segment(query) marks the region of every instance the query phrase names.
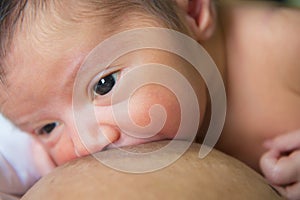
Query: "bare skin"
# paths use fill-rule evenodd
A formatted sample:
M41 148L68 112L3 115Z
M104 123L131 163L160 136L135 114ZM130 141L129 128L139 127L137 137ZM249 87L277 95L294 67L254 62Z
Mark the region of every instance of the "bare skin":
M100 197L104 199L193 199L259 199L269 200L281 199L274 190L269 187L261 176L242 163L224 154L215 150L207 157L203 160L197 158L199 145L194 144L180 159L170 166L161 170L155 172L143 174L129 174L116 171L106 167L91 157L86 157L67 164L58 168L51 174L41 179L22 199L26 200L45 199L69 200L83 199L96 199ZM143 152L155 149L160 147L166 142L157 142L124 149L136 152ZM118 157L118 153L113 149L106 153L111 155L108 159L120 160L125 166L127 162L132 162L130 158ZM173 152L169 152L161 157L168 156Z
M300 69L297 52L300 52L300 41L298 36L300 32L300 11L296 9L251 4L247 6L233 6L223 13L226 17L224 21L224 27L229 27L225 32L227 36L228 52L227 76L228 112L226 124L218 148L236 157L266 175L267 179L286 197L290 199L300 199L299 175L297 175L300 168L299 146L299 136L300 98L300 81L299 77Z
M287 177L297 177L297 171L300 167L298 153L299 147L296 143L292 149L288 149L289 156L286 160L286 149L279 148L277 142L266 142L277 138L286 137L293 141L300 137L293 132L300 129L299 123L300 113L300 80L298 76L300 72L299 62L300 42L300 12L297 10L266 5L226 6L221 8L218 21L210 0L178 0L186 24L189 28L191 36L205 47L219 67L225 81L228 100L228 109L226 123L220 140L216 147L246 163L254 169L265 174L271 183L281 191L283 195L291 199L300 198L296 191L300 191L299 179L275 180L271 177L277 177L281 174L293 174ZM24 130L33 134L42 133L38 135L56 164L61 165L77 157L75 149L82 155L88 154L79 142L72 116L71 96L74 75L85 57L95 46L109 36L99 27L103 27L103 23L100 19L96 23L74 24L67 26L56 22L62 31L42 35L36 27L31 30L30 34L25 31L18 33L14 42L15 47L7 61L13 68L8 71L7 80L9 86L4 96L8 94L10 100L1 98L2 110L6 116ZM138 90L132 105L141 105L145 109L132 110L133 118L141 125L146 125L149 119L146 111L150 104L159 104L165 106L170 117L167 124L154 140L170 138L178 121L177 109L179 104L171 93L163 88L154 85ZM118 128L112 118L108 118L105 122L98 125L104 130L104 136L109 138L113 143L121 142L119 146L144 143L125 136ZM133 56L142 57L147 62L155 60L170 65L175 62L174 68L185 69L185 64L161 52L151 52L156 54L155 58L144 52L138 52ZM140 16L139 21L130 24L129 28L161 26L158 22ZM198 87L200 107L205 111L206 103L206 95L202 87ZM104 113L111 117L111 111L109 107L99 106L98 114ZM102 140L94 150L99 152L110 144ZM45 125L55 125L50 133L45 134ZM157 101L155 94L151 93L153 89L157 90L162 97ZM273 161L282 160L287 161L287 165L281 165ZM185 76L192 77L193 71L187 70ZM127 20L132 22L137 19L133 17ZM287 190L286 185L296 186ZM126 69L130 65L124 65L120 69ZM53 23L51 16L45 16ZM265 152L267 156L262 157ZM261 159L261 169L259 164Z

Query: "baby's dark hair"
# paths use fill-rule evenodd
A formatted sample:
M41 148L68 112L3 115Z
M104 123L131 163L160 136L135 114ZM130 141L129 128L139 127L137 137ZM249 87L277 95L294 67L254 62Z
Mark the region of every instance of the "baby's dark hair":
M6 55L8 51L7 49L10 45L15 31L15 27L18 22L18 21L22 20L22 12L24 8L27 3L27 0L1 0L0 5L0 81L3 82L4 73L3 62L4 58Z
M6 69L5 60L12 48L15 35L20 31L25 31L31 26L23 25L24 21L34 21L38 16L42 15L46 12L50 13L51 15L64 16L63 18L73 21L80 20L80 18L87 18L92 16L92 13L96 13L94 17L97 15L101 15L110 25L120 20L124 14L131 12L147 14L164 24L166 28L171 28L182 32L186 32L186 28L181 22L177 7L175 0L1 0L0 5L0 79L3 84L4 82ZM80 10L76 14L76 9ZM67 14L69 10L71 14Z

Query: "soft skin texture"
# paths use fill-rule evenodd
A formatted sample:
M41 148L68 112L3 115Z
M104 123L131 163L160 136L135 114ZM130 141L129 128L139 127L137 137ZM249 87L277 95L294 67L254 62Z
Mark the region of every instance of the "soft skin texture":
M299 177L300 171L299 165L300 161L300 130L283 135L279 136L272 140L265 142L265 146L268 150L262 157L260 163L261 168L263 172L271 184L281 193L289 199L299 199L300 193Z
M191 148L178 160L170 166L152 173L138 174L131 174L119 172L107 167L100 163L92 157L87 157L74 161L56 169L55 171L42 179L21 199L26 200L53 199L60 200L95 199L100 198L104 200L109 199L196 199L205 199L216 200L220 199L271 200L281 199L271 187L267 185L264 179L258 174L244 164L235 159L215 150L204 159L199 159L198 154L200 144L193 144ZM147 152L159 148L167 142L155 142L134 147L124 148L130 151L139 152ZM127 157L118 157L118 153L113 149L108 152L100 152L108 155L108 159L118 160L124 164L132 162L130 155ZM170 151L161 156L161 160L169 156L175 152Z
M300 10L261 4L241 5L237 4L222 6L219 11L214 9L210 0L178 0L181 10L182 18L189 29L191 36L205 47L218 66L223 76L227 90L228 108L226 121L223 133L216 147L220 150L234 156L260 172L259 163L261 156L269 150L263 144L269 140L299 129L300 107L300 69L299 65L300 39ZM108 26L100 20L91 22L66 24L62 23L51 15L46 15L47 23L54 23L61 31L47 33L47 27L42 27L44 32L40 32L39 26L33 26L29 32L19 32L14 41L14 48L7 60L9 66L6 79L9 86L5 91L10 100L1 98L2 109L5 115L24 130L33 134L48 123L59 122L57 126L50 135L44 134L40 137L56 164L60 165L81 155L88 154L78 138L72 116L71 96L74 77L82 61L96 45L112 34L105 33L102 27ZM169 117L166 125L158 135L149 141L171 138L179 118L178 109L178 103L175 97L165 88L150 85L137 90L131 105L142 105L137 111L130 111L137 124L144 125L148 123L148 113L144 111L152 104L159 104L164 106ZM186 75L192 83L196 82L195 89L199 96L200 108L205 112L206 102L206 96L201 80L197 82L197 77L190 76L195 73L179 60L162 52L151 51L155 58L150 56L148 51L134 52L129 56L142 58L142 62L157 61L170 65L174 64L174 68L181 70L186 69ZM104 135L116 144L119 140L119 146L142 143L146 141L138 141L126 136L119 130L111 116L111 111L108 106L98 106L98 111L108 117L104 123L99 122L99 127L104 130ZM142 15L126 17L127 26L121 26L119 31L138 27L161 26L159 23ZM99 151L108 147L109 143L102 139L93 151ZM128 59L120 69L131 68ZM150 92L154 89L158 91L155 95ZM44 23L42 18L35 23ZM290 198L290 194L282 193ZM265 174L271 173L263 170ZM158 94L162 98L156 98Z
M284 196L290 199L300 199L299 193L300 189L298 172L300 168L299 157L299 143L294 143L293 148L289 148L291 144L285 143L286 147L280 149L276 143L270 143L267 147L263 144L272 139L278 141L285 137L294 142L299 141L299 137L294 132L300 128L299 122L300 112L300 91L299 76L300 70L299 61L300 41L299 37L300 31L300 11L296 9L264 5L249 5L244 6L230 5L224 13L224 27L229 27L225 32L227 43L227 81L228 109L226 123L218 146L220 150L236 157L259 171L259 161L263 162L262 171L268 180L277 187ZM286 157L284 152L285 148L289 149L290 156ZM261 157L267 151L267 156ZM276 165L273 160L279 160ZM279 163L285 163L284 167ZM294 178L286 178L287 175Z
M299 76L300 68L298 62L298 54L300 46L299 34L300 12L293 9L252 4L245 6L229 6L223 11L225 17L224 24L227 40L227 83L228 107L227 119L220 143L220 149L234 155L256 169L258 169L258 162L261 155L266 149L262 146L266 140L271 139L279 135L294 131L299 129L300 105L300 100Z
M84 59L93 48L107 37L103 31L98 29L101 25L101 20L96 23L76 24L70 27L65 28L67 33L63 38L79 38L75 40L64 39L61 43L51 46L44 45L35 46L20 38L21 47L16 48L16 55L24 59L12 61L18 66L8 73L8 80L14 79L14 83L9 87L8 96L18 96L12 103L6 102L3 111L11 119L24 130L36 135L39 130L48 123L58 122L58 126L49 134L39 134L38 136L48 150L55 163L60 165L75 158L99 151L105 148L110 148L109 144L113 143L117 146L123 146L170 138L176 134L180 120L180 111L179 104L174 94L165 87L155 84L149 84L138 89L130 98L129 108L128 112L133 121L140 126L145 126L149 124L149 108L156 104L161 105L165 110L168 117L164 126L158 134L145 140L131 137L121 132L114 117L111 102L112 91L104 96L98 95L90 103L94 103L96 116L98 120L98 126L102 132L98 135L94 135L94 140L98 142L96 146L90 147L88 151L80 139L74 123L72 105L72 92L76 74ZM103 74L117 72L116 85L122 82L122 75L136 66L146 63L158 63L171 66L185 76L195 86L199 99L201 110L205 111L206 97L204 83L194 69L181 59L169 53L157 50L141 50L124 55L115 61ZM127 29L156 26L157 22L144 19L127 28ZM27 102L36 99L30 105L22 106L20 102ZM31 68L35 73L29 76L27 68ZM30 47L30 54L25 53L24 47ZM88 90L93 91L93 86L87 86L87 96ZM151 75L144 73L140 79ZM63 33L54 33L54 38ZM47 52L60 52L58 55ZM128 22L135 19L128 18ZM20 79L25 76L29 79ZM51 78L51 82L45 81ZM28 89L20 91L20 88ZM165 77L171 79L173 77Z

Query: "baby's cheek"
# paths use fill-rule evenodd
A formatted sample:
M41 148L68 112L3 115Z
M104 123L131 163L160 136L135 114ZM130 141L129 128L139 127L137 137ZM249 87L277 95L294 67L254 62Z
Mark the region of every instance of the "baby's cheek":
M129 102L129 115L135 124L139 126L144 127L150 124L151 122L150 114L149 113L152 106L159 105L165 110L166 116L166 121L164 125L159 133L164 135L166 139L167 138L173 138L177 132L181 118L180 105L175 95L170 90L165 87L155 84L144 86L136 91L131 97Z
M49 151L52 158L55 163L59 166L63 164L67 163L67 162L77 158L77 156L74 149L75 149L72 141L68 135L67 134L63 134L60 139L55 146L51 147Z

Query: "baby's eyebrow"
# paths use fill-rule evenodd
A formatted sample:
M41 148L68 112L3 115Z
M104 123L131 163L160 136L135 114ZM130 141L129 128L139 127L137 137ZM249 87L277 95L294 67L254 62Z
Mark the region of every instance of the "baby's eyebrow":
M72 88L73 90L75 80L80 69L83 63L86 59L86 58L89 54L88 52L86 55L82 55L77 57L77 59L76 59L70 63L70 65L66 68L69 69L73 69L71 70L66 70L66 74L68 74L66 83L64 85L65 88Z
M6 96L6 97L2 99L0 97L0 112L7 112L8 115L17 116L19 116L18 117L14 119L14 123L19 127L28 127L33 124L36 123L35 119L40 119L42 115L45 115L48 111L46 107L34 109L29 110L28 111L26 107L25 110L21 111L19 110L19 111L14 109L8 113L8 109L6 105L6 104L13 103L10 100L8 92L7 92L2 96ZM78 71L80 70L81 66L85 60L87 55L89 55L89 52L85 53L80 53L79 55L75 56L71 56L70 60L67 64L64 71L65 80L60 87L64 89L64 90L68 90L73 91L74 83L75 80L77 76ZM9 84L9 80L4 90L8 91L13 88L13 84ZM24 114L19 115L21 113L20 112ZM15 114L19 113L18 115L17 115Z

